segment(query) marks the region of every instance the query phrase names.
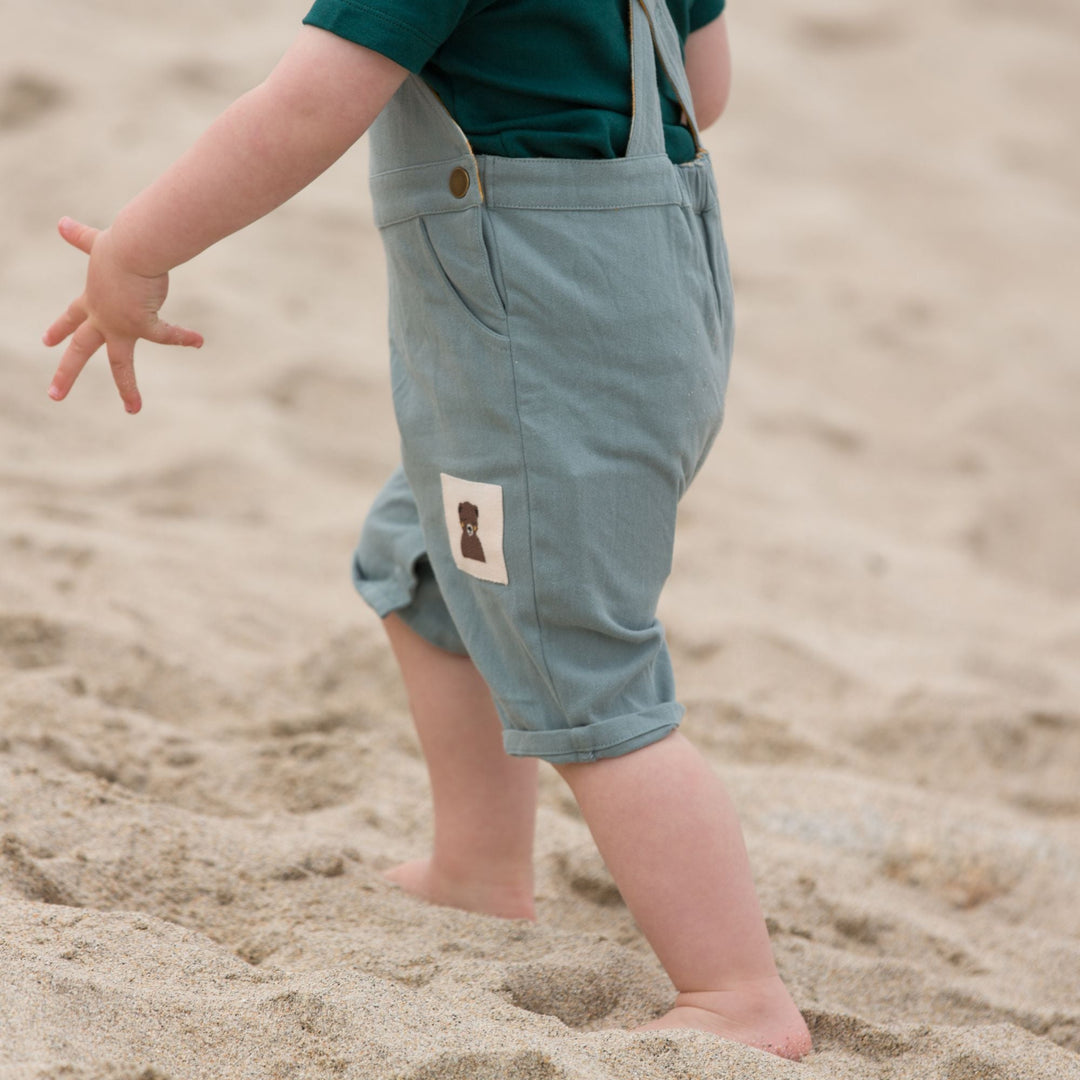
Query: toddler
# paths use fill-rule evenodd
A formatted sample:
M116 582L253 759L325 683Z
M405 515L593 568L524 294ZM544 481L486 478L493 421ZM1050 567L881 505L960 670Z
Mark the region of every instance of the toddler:
M123 404L133 414L142 406L133 369L137 340L199 347L201 335L161 321L169 270L278 206L316 177L371 128L371 193L389 264L392 384L403 459L369 512L353 564L357 589L382 618L402 671L431 780L436 824L432 855L389 871L390 880L427 901L510 918L534 918L532 859L538 759L550 761L570 787L625 901L678 991L672 1009L645 1028L693 1027L796 1059L812 1048L806 1025L777 974L734 808L719 780L677 729L681 714L656 605L671 563L676 506L720 428L731 347L731 288L713 177L698 131L722 112L729 82L722 0L317 0L293 44L264 83L235 102L175 165L125 207L104 232L64 219L61 236L90 257L85 291L45 333L46 345L70 339L48 392L61 401L91 356L104 345Z

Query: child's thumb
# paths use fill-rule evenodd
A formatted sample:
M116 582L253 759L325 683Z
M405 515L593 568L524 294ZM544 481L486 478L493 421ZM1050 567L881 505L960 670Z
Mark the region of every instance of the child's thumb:
M89 256L95 240L100 230L87 226L68 217L63 217L58 224L58 230L63 239Z

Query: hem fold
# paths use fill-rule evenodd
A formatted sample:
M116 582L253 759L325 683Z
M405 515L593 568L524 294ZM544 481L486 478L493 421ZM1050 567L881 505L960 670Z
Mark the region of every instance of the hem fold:
M354 564L353 582L357 592L379 618L383 619L390 614L395 614L414 632L430 644L445 652L460 656L467 656L468 652L447 613L434 610L431 605L417 602L417 591L422 587L415 581L411 587L395 580L373 580L362 577L358 569L358 564Z
M626 754L658 741L677 728L685 711L681 704L669 702L651 708L644 712L617 717L591 724L547 731L527 731L503 729L504 748L510 756L539 758L554 764L585 763Z
M354 585L358 594L380 618L412 603L412 597L408 589L393 582L373 582L354 579Z

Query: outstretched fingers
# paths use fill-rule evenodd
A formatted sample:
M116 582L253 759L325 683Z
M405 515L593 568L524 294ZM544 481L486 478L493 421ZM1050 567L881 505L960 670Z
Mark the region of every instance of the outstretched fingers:
M45 332L42 339L44 344L50 347L60 343L77 330L86 320L87 314L80 300L75 300L60 317L53 322Z
M140 411L142 403L136 382L134 366L134 358L135 338L129 339L113 340L107 341L107 353L114 381L127 412L133 414Z
M43 342L50 346L69 341L49 388L49 396L58 401L64 399L92 356L105 345L117 389L129 414L139 412L142 403L135 379L134 350L139 338L166 345L201 347L204 340L200 333L162 321L156 316L168 293L168 274L144 275L123 265L109 240L110 234L64 217L57 228L65 241L90 256L86 290L44 333Z
M89 360L105 342L104 336L87 321L83 321L75 331L60 361L49 388L49 396L56 401L63 400Z
M73 304L69 312L50 327L45 336L45 344L55 344L73 334L54 375L48 393L53 400L60 401L64 399L92 356L105 344L115 384L128 413L140 412L142 403L136 382L134 363L135 337L108 338L88 321L85 314ZM144 337L154 343L200 348L204 343L204 337L195 331L157 320Z
M64 313L44 332L43 341L47 346L53 346L61 342L78 329L87 318L87 313L81 298L72 303ZM63 217L58 224L58 230L62 238L82 252L89 255L100 230L82 224L68 217Z

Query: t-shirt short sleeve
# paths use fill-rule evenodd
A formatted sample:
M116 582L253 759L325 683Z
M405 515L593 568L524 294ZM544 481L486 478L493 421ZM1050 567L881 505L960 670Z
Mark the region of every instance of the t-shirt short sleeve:
M302 22L328 31L378 52L417 74L454 30L468 5L468 0L316 0Z
M695 0L691 5L689 27L690 32L696 31L714 20L725 10L725 0Z

